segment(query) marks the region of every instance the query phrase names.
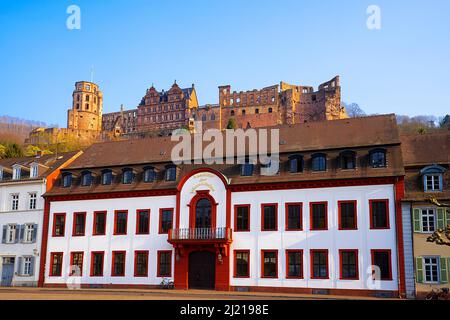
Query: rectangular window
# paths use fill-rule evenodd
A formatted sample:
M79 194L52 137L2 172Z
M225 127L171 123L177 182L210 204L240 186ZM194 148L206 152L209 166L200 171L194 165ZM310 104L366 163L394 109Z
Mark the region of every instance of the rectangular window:
M103 276L104 256L104 252L92 252L91 255L91 274L89 274L93 277L99 276Z
M53 237L64 237L65 233L65 220L66 214L64 213L55 213L53 217Z
M339 216L338 214L339 226L339 230L356 230L357 228L357 202L355 201L339 201L338 204Z
M134 276L137 277L147 277L148 275L148 251L135 251L135 267Z
M158 263L157 277L171 277L171 267L172 251L158 251L158 257L157 255Z
M425 178L426 186L426 190L424 191L439 191L441 190L440 183L440 175L426 175Z
M310 250L311 268L311 278L314 279L327 279L329 278L328 271L328 250L324 249L325 250Z
M17 240L19 233L18 226L15 224L8 224L6 228L6 236L5 243L10 243L8 244L15 243L16 243L18 239Z
M249 277L249 270L250 262L249 258L250 252L249 250L235 250L234 253L234 277L237 278L245 278Z
M173 214L173 209L171 208L167 209L160 209L160 219L159 232L160 234L164 234L168 233L171 228L172 230Z
M50 276L61 276L62 272L63 253L61 252L57 252L59 253L51 253L50 256Z
M316 203L311 203L310 206L310 229L313 230L326 230L328 229L327 206L327 202L318 202Z
M379 272L379 280L392 280L391 256L391 250L388 249L384 250L371 250L372 264L373 267L379 267L373 271L373 276L376 277L378 272L377 270L378 268Z
M340 264L340 279L345 280L355 280L359 279L358 264L358 250L352 250L339 250Z
M150 210L137 210L136 219L136 234L149 234L150 226Z
M127 218L128 212L125 210L121 211L115 211L114 224L114 235L126 235L127 233Z
M286 217L285 222L287 231L299 231L303 229L302 222L302 203L288 203L287 202L285 211Z
M125 266L126 252L124 251L113 251L112 254L112 260L111 275L114 276L125 276Z
M236 205L235 208L235 218L234 216L235 222L235 230L233 231L239 232L246 231L250 231L250 205Z
M277 261L278 251L276 250L263 250L261 251L262 261L262 277L265 278L277 278L278 276L278 268Z
M29 196L29 210L34 210L36 209L37 199L37 194L35 193L30 193Z
M425 232L434 232L436 228L436 218L435 211L432 209L423 209L422 212L422 231Z
M24 257L23 260L23 271L22 275L30 276L33 275L33 257Z
M389 215L388 202L387 198L382 200L371 200L369 201L370 205L370 228L373 229L389 229Z
M299 278L297 279L303 278L303 250L286 250L286 277L289 278Z
M70 276L82 276L83 266L83 261L84 253L82 252L71 252L70 265Z
M77 212L73 214L73 226L72 235L75 236L83 236L85 235L85 231L86 213L84 212Z
M262 227L261 230L264 231L277 231L277 204L262 204L261 207L262 212L261 223Z
M107 212L105 211L96 211L95 213L94 211L94 216L93 231L93 235L105 235L106 227L106 222Z
M35 239L35 235L36 229L34 224L26 224L25 226L24 237L23 241L26 243L32 243Z
M439 274L440 270L439 263L439 258L437 257L423 257L423 262L425 274L424 275L424 282L427 283L439 283Z
M13 211L17 211L19 207L19 194L12 194L11 197L11 210Z

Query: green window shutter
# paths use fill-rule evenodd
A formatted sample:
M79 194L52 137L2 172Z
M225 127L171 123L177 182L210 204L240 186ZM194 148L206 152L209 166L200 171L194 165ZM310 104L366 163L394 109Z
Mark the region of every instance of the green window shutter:
M421 232L421 210L416 208L414 209L413 210L413 226L414 232Z
M447 264L447 259L445 258L440 258L440 268L441 278L440 276L441 283L447 283L448 281L448 274L447 269L448 271Z
M444 224L445 224L444 220L445 208L438 208L437 211L437 228L439 229L443 229L445 228Z
M416 282L419 283L423 283L423 261L422 257L418 257L417 259L416 257Z
M446 226L450 226L450 208L446 207L448 208L444 208L445 213L446 211L445 217L446 215Z
M448 261L447 266L448 276L449 278L447 279L450 279L450 258L448 258L447 261Z

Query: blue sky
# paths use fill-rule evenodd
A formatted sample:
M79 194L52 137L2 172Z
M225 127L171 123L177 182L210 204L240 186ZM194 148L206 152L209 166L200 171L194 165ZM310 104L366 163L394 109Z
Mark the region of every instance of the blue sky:
M346 102L357 102L367 113L430 114L439 116L450 112L449 72L450 68L450 1L324 0L320 1L280 0L217 1L213 0L168 1L120 0L109 1L61 0L0 0L0 113L65 126L67 110L71 103L71 95L75 81L90 80L91 65L95 70L94 81L100 85L104 95L104 112L116 111L122 103L128 108L135 108L148 87L153 83L157 89L168 89L175 79L180 86L187 87L195 82L200 104L218 102L218 85L229 84L238 91L260 88L284 81L292 83L317 86L337 75L341 75L342 99ZM382 30L370 30L366 27L367 7L375 3L381 8ZM81 10L81 30L66 29L67 6L77 4Z

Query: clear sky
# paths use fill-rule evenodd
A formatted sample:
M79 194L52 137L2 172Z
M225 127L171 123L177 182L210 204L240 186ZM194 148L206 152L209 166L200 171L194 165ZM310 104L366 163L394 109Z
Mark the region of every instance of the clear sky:
M357 102L367 113L429 114L439 116L450 112L450 1L386 0L324 0L318 1L276 0L186 0L182 1L130 0L34 0L0 0L0 113L65 126L67 110L70 106L74 83L79 80L91 80L91 66L95 66L94 81L99 84L104 94L104 112L116 111L122 103L128 108L135 108L152 82L158 90L169 88L175 79L180 86L187 87L195 83L200 104L218 102L218 85L230 84L233 90L244 91L276 84L282 81L298 84L317 86L337 75L341 76L342 100L348 103ZM81 8L81 30L70 30L66 27L67 7L73 3ZM367 16L366 9L373 3L381 8L381 30L369 30L366 25Z

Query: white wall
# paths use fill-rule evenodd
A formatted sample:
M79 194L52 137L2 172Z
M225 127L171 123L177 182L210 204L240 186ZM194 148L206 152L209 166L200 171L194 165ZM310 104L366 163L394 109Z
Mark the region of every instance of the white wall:
M41 245L43 214L44 200L41 196L45 191L45 181L4 183L0 184L0 235L3 231L3 226L7 224L16 224L21 225L30 223L38 225L36 242L28 244L23 243L7 244L0 243L0 276L2 271L1 266L3 257L15 257L15 274L13 280L12 285L36 285L39 274L38 270L39 266ZM34 273L32 276L20 276L17 272L19 271L18 258L25 256L32 256L35 258ZM29 193L37 192L37 199L36 210L29 210ZM11 211L11 194L19 194L19 207L17 211Z

